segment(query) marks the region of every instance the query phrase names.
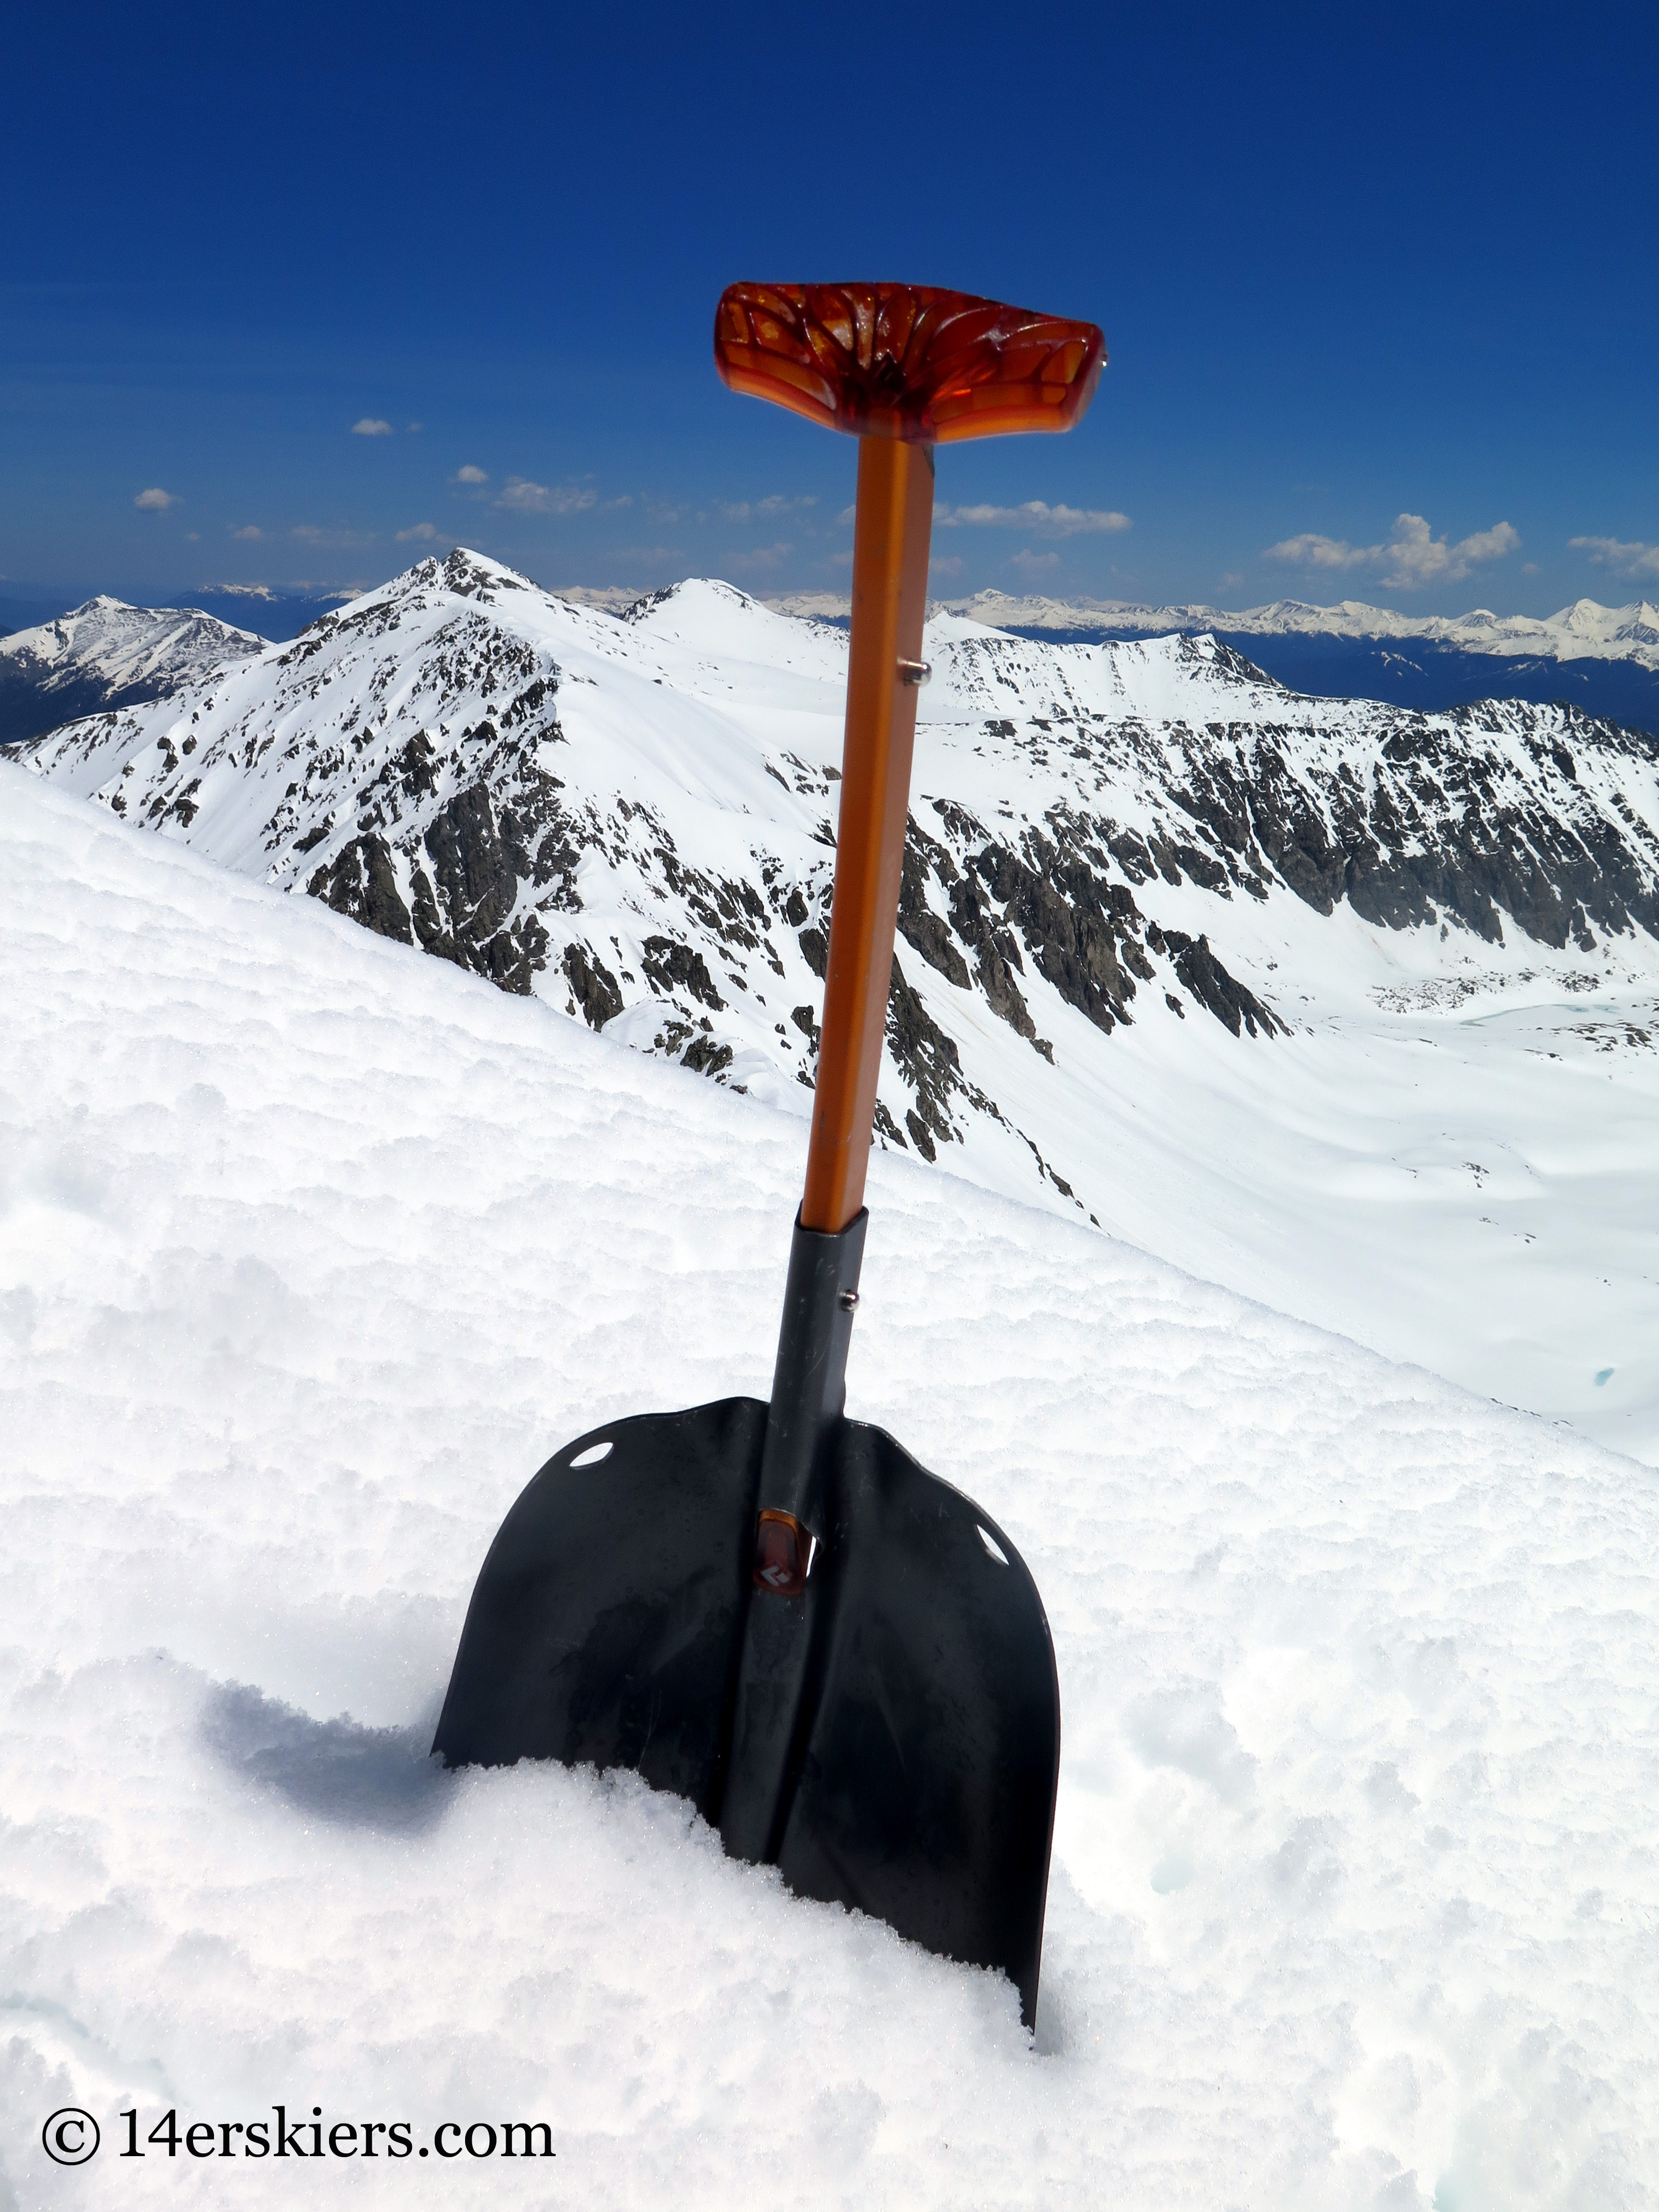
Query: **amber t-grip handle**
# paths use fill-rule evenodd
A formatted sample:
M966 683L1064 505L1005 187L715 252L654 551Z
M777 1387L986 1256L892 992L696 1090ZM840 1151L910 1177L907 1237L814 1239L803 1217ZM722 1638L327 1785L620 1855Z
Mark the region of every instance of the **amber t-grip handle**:
M1099 329L938 288L886 284L780 285L746 283L728 287L716 312L716 368L727 385L860 437L846 732L823 1016L801 1226L836 1234L854 1219L862 1206L888 1001L908 811L931 531L936 443L1016 431L1070 429L1087 408L1106 356Z

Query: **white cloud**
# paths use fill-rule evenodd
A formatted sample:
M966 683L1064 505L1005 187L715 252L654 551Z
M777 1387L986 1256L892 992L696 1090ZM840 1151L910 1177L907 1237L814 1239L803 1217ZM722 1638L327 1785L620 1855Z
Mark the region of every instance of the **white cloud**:
M1317 533L1304 532L1267 548L1263 556L1306 568L1339 570L1361 566L1379 558L1383 548L1358 548Z
M1610 537L1583 536L1568 540L1571 549L1586 552L1593 562L1630 579L1659 574L1659 547L1638 541L1620 541Z
M781 542L732 558L730 564L737 571L767 571L777 567L793 550L792 543Z
M1455 582L1465 578L1475 564L1504 556L1521 544L1520 535L1505 520L1452 544L1446 538L1433 538L1428 522L1422 516L1403 514L1397 517L1389 542L1364 548L1316 533L1302 533L1266 549L1265 556L1310 570L1342 571L1367 567L1379 571L1378 581L1393 588L1411 590L1432 582Z
M152 487L143 490L135 495L133 505L139 510L157 512L165 511L178 502L178 497L158 487Z
M856 512L855 505L848 505L841 511L836 518L837 524L842 526L851 526L854 521Z
M935 506L934 522L942 527L979 526L1021 530L1042 537L1067 538L1079 534L1117 533L1132 527L1130 518L1116 511L1078 509L1065 505L1051 506L1042 501L1031 501L1013 507L984 504L964 507Z
M410 434L417 434L424 430L424 422L418 421L412 421L406 425L406 432Z
M452 482L471 486L480 486L488 483L489 479L487 472L474 465L465 465L458 471Z
M774 495L757 501L720 502L720 511L727 521L737 524L772 520L791 513L815 506L818 503L815 495L794 497Z
M372 543L374 533L354 532L346 528L327 528L316 526L294 526L289 535L301 542L312 546L352 548Z
M1242 574L1230 572L1222 575L1219 580L1219 586L1223 589L1237 588L1243 584L1244 579Z
M401 544L415 542L427 543L436 539L440 534L435 526L427 522L422 522L395 532L395 542Z
M963 565L963 560L957 556L936 557L930 558L929 570L930 575L945 579L954 578L960 574Z
M263 538L264 533L260 526L251 524L232 530L231 534L234 539L240 542L257 542Z
M381 437L393 434L392 427L386 419L362 417L352 426L352 434L368 437Z
M1035 580L1053 571L1060 565L1060 556L1053 551L1038 553L1027 547L1012 556L1009 564L1030 580Z
M498 507L521 513L568 514L584 511L595 506L598 495L586 487L568 486L551 488L512 475L495 503Z

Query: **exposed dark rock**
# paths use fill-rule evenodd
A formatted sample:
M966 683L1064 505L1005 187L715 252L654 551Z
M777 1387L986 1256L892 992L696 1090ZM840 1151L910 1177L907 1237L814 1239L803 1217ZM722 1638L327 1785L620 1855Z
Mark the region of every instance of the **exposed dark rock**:
M730 1044L718 1043L709 1036L698 1035L686 1048L682 1058L684 1066L707 1075L717 1075L731 1066L734 1054Z
M1501 943L1504 915L1546 945L1581 940L1571 916L1613 935L1632 925L1659 929L1659 895L1637 848L1653 841L1630 821L1623 838L1583 789L1574 750L1559 737L1525 738L1526 749L1568 787L1547 805L1516 796L1512 725L1490 703L1449 711L1462 742L1449 745L1443 727L1415 713L1392 716L1366 780L1346 760L1334 771L1292 768L1285 755L1291 729L1219 726L1187 744L1188 777L1170 795L1210 841L1209 856L1179 841L1151 848L1166 877L1180 867L1204 882L1220 866L1228 881L1253 890L1270 869L1318 912L1328 915L1344 896L1374 927L1407 928L1449 915L1490 943ZM1568 727L1605 753L1650 751L1647 740L1565 709ZM1134 854L1126 846L1117 852L1127 873Z
M457 794L437 812L422 841L433 865L438 900L457 945L471 965L479 964L473 957L510 915L517 900L519 875L498 830L488 788L481 781Z
M887 1042L897 1073L915 1096L918 1120L907 1113L907 1124L920 1150L924 1148L919 1126L932 1138L951 1142L954 1135L947 1104L951 1091L966 1092L957 1044L932 1019L917 994L908 984L896 957L892 968L886 1027ZM933 1158L930 1142L924 1156Z
M374 834L356 837L332 862L318 870L307 887L310 895L382 935L406 944L415 943L410 913L398 891L389 848L382 836Z
M1022 936L1037 969L1066 1001L1109 1033L1115 1021L1127 1020L1127 1005L1136 988L1118 957L1118 938L1139 918L1128 890L1103 883L1082 860L1063 856L1058 847L1033 832L1026 840L1027 860L1023 860L1004 848L990 848L975 865L1003 903L1008 921Z
M724 1003L717 992L701 954L694 949L660 935L644 939L641 964L648 981L661 995L669 996L677 989L684 990L715 1012L723 1010Z
M574 996L589 1025L597 1031L603 1029L606 1022L623 1011L624 1003L617 978L589 947L574 941L567 946L562 964Z
M925 884L932 874L947 886L958 881L957 872L946 850L921 830L913 819L908 823L901 886L897 927L904 939L951 984L965 988L971 983L969 968L945 920L927 905Z
M1212 954L1206 935L1194 939L1176 930L1161 932L1164 945L1172 957L1177 976L1194 998L1209 1009L1237 1037L1243 1026L1253 1038L1260 1030L1267 1037L1289 1031L1245 987L1238 983Z
M884 1103L878 1099L875 1105L873 1115L873 1125L875 1131L901 1149L908 1149L906 1139Z
M915 1109L907 1109L905 1117L906 1126L917 1149L931 1164L937 1159L936 1146L926 1126Z
M411 738L396 757L395 766L401 775L405 792L410 797L417 797L436 789L437 776L434 763L434 748L428 734L422 731Z

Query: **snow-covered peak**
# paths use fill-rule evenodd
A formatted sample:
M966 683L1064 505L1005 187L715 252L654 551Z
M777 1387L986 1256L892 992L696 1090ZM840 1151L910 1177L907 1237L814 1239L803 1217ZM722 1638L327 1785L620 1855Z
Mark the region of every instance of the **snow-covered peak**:
M0 638L0 743L18 742L76 716L165 696L228 663L260 651L265 641L196 609L143 609L100 594L53 621Z
M252 631L237 629L196 609L143 609L101 594L53 621L0 638L0 661L18 665L30 662L55 670L74 667L113 684L131 683L163 671L181 679L215 664L259 650L265 641Z

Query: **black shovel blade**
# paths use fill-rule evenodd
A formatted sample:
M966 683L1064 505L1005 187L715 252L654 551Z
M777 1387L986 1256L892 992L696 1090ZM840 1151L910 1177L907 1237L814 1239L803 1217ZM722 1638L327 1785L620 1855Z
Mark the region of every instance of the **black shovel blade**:
M811 1642L806 1686L778 1827L777 1863L796 1893L867 1911L937 1954L1007 1972L1034 2024L1060 1743L1058 1687L1048 1627L1035 1584L1011 1541L970 1500L928 1473L883 1431L843 1421L829 1487L827 1525L803 1599L784 1599L750 1588L766 1405L738 1397L677 1413L622 1420L579 1439L551 1459L520 1497L497 1535L476 1586L434 1747L447 1764L507 1764L525 1757L632 1768L717 1823L732 1754L732 1718L747 1607L787 1609Z

